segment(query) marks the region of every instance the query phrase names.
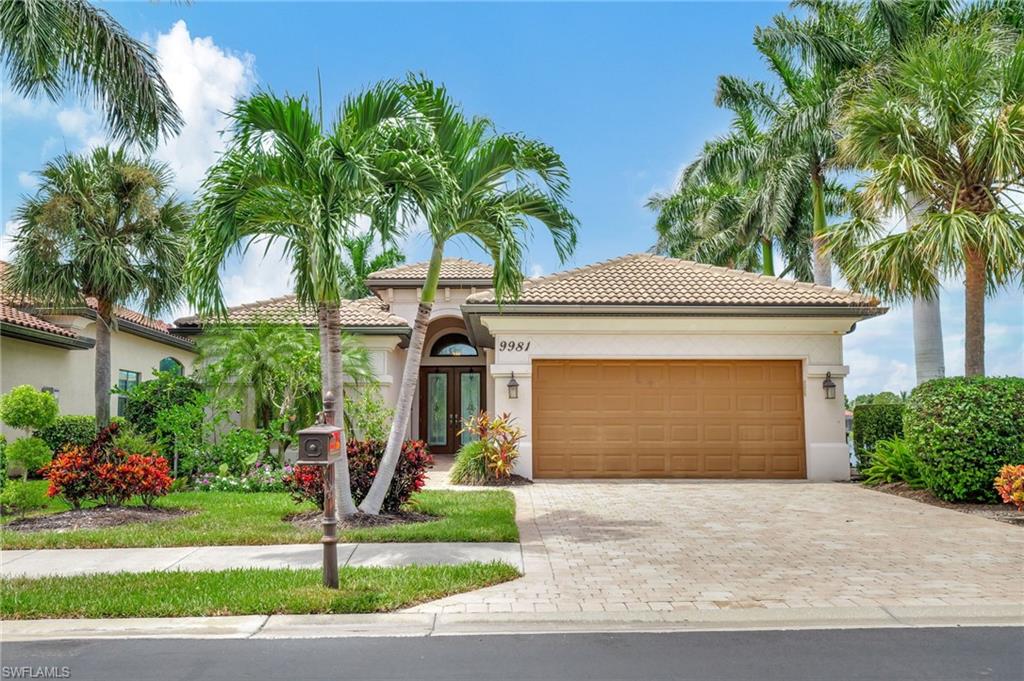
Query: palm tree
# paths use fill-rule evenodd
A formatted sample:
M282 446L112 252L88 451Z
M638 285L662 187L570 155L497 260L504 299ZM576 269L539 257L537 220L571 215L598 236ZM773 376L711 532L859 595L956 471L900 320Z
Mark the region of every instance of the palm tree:
M283 458L283 448L298 429L310 423L319 409L321 386L318 339L298 323L283 324L279 321L261 320L252 324L219 324L206 329L199 339L198 348L203 382L215 395L244 404L251 400L255 427L281 436L278 457ZM358 340L347 334L342 334L341 345L346 375L358 382L373 383L375 377L368 351Z
M411 411L427 327L436 294L445 245L453 238L464 235L490 253L494 266L494 288L499 299L516 298L521 290L523 275L524 239L534 221L550 231L558 256L564 261L575 249L577 221L565 205L570 182L564 163L552 147L520 135L497 133L490 119L479 117L467 118L445 89L424 78L413 77L403 87L404 93L431 132L431 146L444 181L424 215L432 247L427 276L423 287L411 337L391 431L375 481L359 509L370 514L377 514L392 481Z
M375 235L372 230L360 235L344 237L342 244L348 260L342 274L342 286L344 298L357 299L372 295L365 282L368 276L377 271L390 268L405 262L405 254L391 246L385 246L379 253L373 254Z
M189 300L203 314L218 317L225 312L219 272L228 256L262 243L266 248L280 243L291 262L291 272L299 304L317 308L321 348L321 374L324 391L332 393L341 412L344 379L340 313L345 267L342 257L344 242L361 214L373 217L375 228L386 238L398 214L419 181L429 177L429 167L415 162L408 102L395 84L383 83L345 101L331 130L325 129L321 117L310 110L307 99L261 93L240 101L231 115L233 140L221 159L207 172L185 275ZM339 510L347 515L356 511L351 495L346 462L336 467Z
M105 113L108 126L117 140L138 142L146 149L151 149L162 135L176 134L183 123L169 88L161 75L154 55L146 45L134 39L106 12L82 0L0 0L0 51L12 89L20 95L35 96L42 94L54 101L67 92L90 94Z
M110 333L117 328L117 307L139 303L148 314L156 316L178 302L182 287L180 267L187 250L186 236L190 221L189 208L171 194L172 174L166 165L131 155L124 150L101 147L86 155L66 154L47 164L40 173L41 183L37 193L22 204L15 215L23 226L14 238L12 261L3 284L10 293L24 295L40 306L58 308L76 307L88 302L96 311L95 379L94 390L96 423L100 430L109 423L111 382Z
M990 19L978 24L958 24L930 36L901 53L897 61L852 103L843 118L842 160L869 171L860 185L860 202L854 215L833 237L833 249L853 285L899 298L926 295L937 287L939 274L965 278L965 375L984 375L984 304L986 292L1019 277L1024 260L1024 225L1014 193L1024 177L1024 116L1024 42L1017 33ZM905 232L881 236L880 215L896 210L909 214L908 195L925 198L926 210Z

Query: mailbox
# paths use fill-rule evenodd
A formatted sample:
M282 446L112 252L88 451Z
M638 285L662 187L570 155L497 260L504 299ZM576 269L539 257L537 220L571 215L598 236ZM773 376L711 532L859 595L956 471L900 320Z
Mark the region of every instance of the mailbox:
M341 457L342 428L333 425L321 424L316 424L298 432L299 442L297 464L316 464L325 465L336 462Z

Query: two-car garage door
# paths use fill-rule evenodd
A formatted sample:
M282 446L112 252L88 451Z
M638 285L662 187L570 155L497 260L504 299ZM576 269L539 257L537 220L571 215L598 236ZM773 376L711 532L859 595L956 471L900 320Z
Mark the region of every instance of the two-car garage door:
M533 468L537 478L642 477L748 478L802 478L806 477L801 366L800 361L724 360L535 360L533 367Z

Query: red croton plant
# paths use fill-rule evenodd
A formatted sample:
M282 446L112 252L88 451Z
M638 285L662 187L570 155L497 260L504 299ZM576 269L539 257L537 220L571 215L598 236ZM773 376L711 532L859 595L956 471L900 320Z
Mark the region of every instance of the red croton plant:
M114 423L103 430L91 444L85 447L75 446L62 451L39 472L49 481L48 497L59 496L77 510L84 501L97 501L118 507L137 495L145 506L151 506L156 498L168 493L173 482L167 460L158 455L130 454L113 443L119 427Z
M1024 512L1024 465L1004 465L1000 471L999 476L994 480L994 485L1004 503L1015 505L1018 511Z
M424 441L411 440L403 443L402 453L390 489L382 507L382 512L393 513L409 500L412 494L424 486L427 469L434 463ZM347 446L351 487L355 504L360 503L372 485L385 447L385 442L349 440ZM313 501L323 510L323 466L309 465L297 465L282 478L296 502Z

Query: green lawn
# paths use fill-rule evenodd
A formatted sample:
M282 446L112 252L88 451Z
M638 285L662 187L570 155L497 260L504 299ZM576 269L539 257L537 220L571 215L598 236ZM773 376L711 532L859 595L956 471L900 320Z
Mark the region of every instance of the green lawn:
M278 570L241 569L218 572L159 572L0 580L0 615L5 619L155 617L269 614L364 613L391 611L426 601L515 579L520 575L515 568L503 563L474 563L454 566L413 566L393 568L342 568L338 591L322 587L320 570Z
M295 505L287 493L180 492L170 494L156 501L158 507L194 509L197 513L161 522L132 524L109 528L62 531L17 532L0 527L0 540L4 549L55 548L94 548L305 543L316 543L320 537L319 529L300 529L282 519L288 514L315 507ZM414 524L345 530L340 533L340 541L378 542L415 541L425 542L448 541L518 541L518 531L514 522L515 504L513 496L506 490L461 492L437 490L419 492L409 503L410 510L438 516L438 520ZM45 512L51 513L69 509L63 502L52 500ZM45 480L31 483L45 487Z

